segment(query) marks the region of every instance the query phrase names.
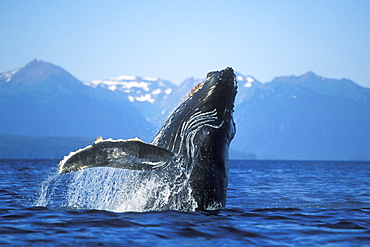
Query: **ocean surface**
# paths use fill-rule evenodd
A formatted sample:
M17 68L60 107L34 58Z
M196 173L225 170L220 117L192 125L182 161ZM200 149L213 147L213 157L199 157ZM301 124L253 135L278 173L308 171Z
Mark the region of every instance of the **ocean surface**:
M98 196L90 189L88 193L76 192L68 192L76 183L57 175L58 160L0 160L0 246L164 246L236 246L247 245L270 246L370 246L370 162L328 162L306 161L230 161L228 198L226 208L222 210L199 212L162 211L134 212L126 205L125 209L111 208L111 200L117 200L115 188L120 186L121 175L105 173L106 179L98 186L94 184L94 172L85 184L80 184L79 191L83 191L83 187L97 187L99 195L103 191L110 192L105 196ZM107 178L117 175L117 179ZM66 202L74 199L72 204ZM79 204L79 199L85 203Z

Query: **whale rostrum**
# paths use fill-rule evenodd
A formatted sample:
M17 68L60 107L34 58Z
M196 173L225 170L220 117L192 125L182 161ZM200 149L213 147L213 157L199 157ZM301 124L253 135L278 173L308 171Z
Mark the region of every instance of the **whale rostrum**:
M205 81L194 87L185 100L172 113L151 143L146 143L137 138L126 140L116 140L99 138L91 145L70 154L60 161L58 170L60 174L68 173L94 167L109 167L133 170L140 170L145 171L146 176L157 176L167 182L174 192L167 203L183 204L175 208L182 210L200 210L217 209L225 207L228 178L228 153L229 145L235 134L235 124L232 118L237 86L233 69L229 67L223 70L209 72Z

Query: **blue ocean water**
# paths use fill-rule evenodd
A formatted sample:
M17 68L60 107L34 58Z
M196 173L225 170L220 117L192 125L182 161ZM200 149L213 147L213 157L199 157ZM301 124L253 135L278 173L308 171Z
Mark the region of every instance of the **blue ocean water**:
M54 187L51 183L57 179L56 171L58 160L0 160L0 245L21 246L48 246L53 245L74 246L214 246L258 245L269 246L370 246L370 162L328 162L306 161L230 161L228 198L226 209L214 211L199 212L160 211L144 212L124 212L66 207L58 201L61 197L59 187L63 187L64 181L60 180L59 185ZM106 184L106 190L110 190L110 185Z

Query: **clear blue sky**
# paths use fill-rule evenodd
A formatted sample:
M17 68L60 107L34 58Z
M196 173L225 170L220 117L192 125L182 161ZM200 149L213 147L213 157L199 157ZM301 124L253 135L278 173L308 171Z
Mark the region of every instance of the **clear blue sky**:
M178 84L189 76L202 77L209 71L231 66L242 74L251 75L262 82L269 81L277 76L290 75L300 75L308 71L312 71L322 76L336 79L348 78L363 86L370 87L370 0L339 0L249 1L245 0L179 1L120 1L16 0L0 0L0 73L21 67L35 58L61 66L82 81L107 78L124 74L129 75L160 77Z

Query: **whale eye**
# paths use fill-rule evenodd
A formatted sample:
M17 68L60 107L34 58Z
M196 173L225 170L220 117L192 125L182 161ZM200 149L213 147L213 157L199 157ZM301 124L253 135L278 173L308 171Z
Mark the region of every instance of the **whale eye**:
M210 129L208 128L204 128L202 129L203 133L203 134L208 135L210 134Z
M206 75L206 78L208 78L212 76L216 73L218 73L218 71L210 71L212 72L208 72Z

